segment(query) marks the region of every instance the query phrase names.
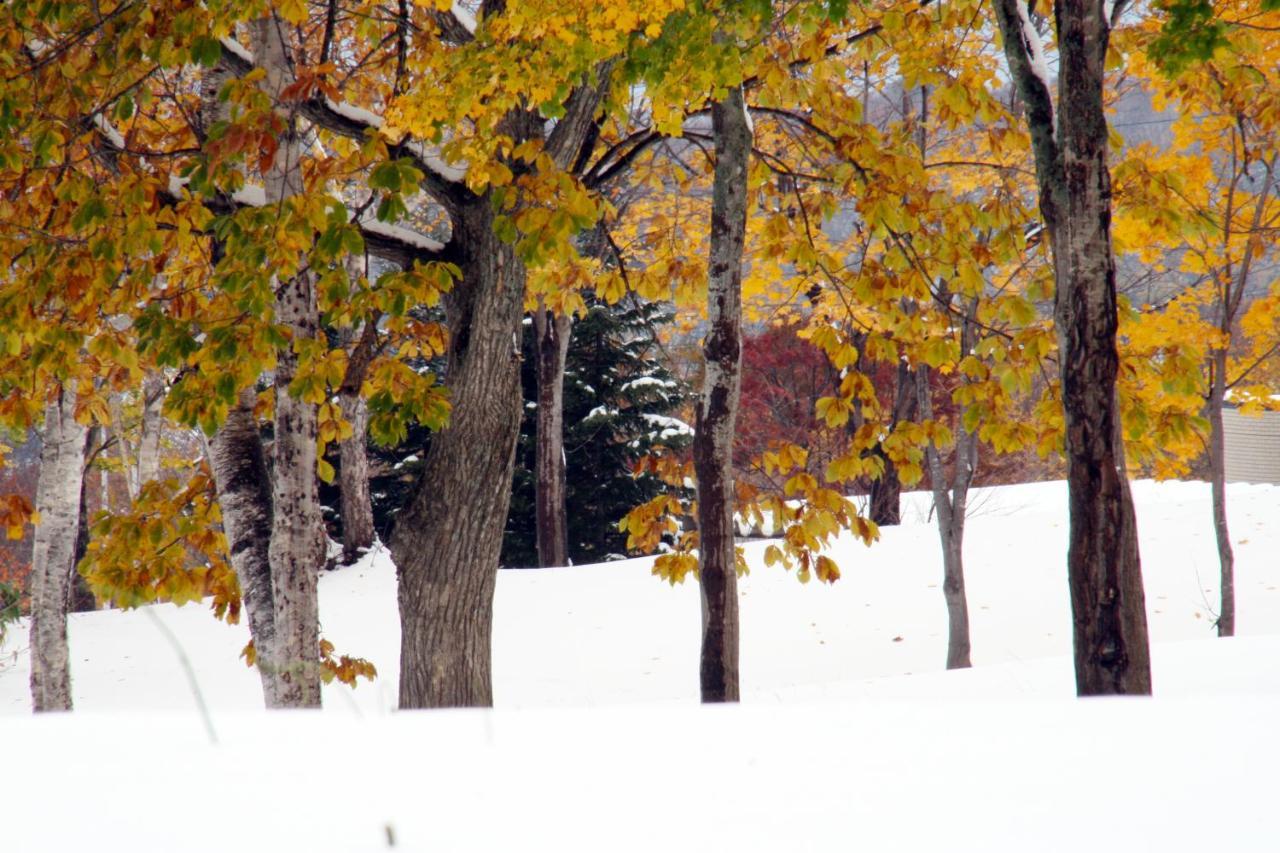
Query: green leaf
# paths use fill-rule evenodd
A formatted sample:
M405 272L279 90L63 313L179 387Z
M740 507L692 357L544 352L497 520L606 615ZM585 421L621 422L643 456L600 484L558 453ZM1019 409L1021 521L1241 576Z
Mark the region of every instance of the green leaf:
M193 62L206 67L213 67L220 61L222 54L222 45L218 40L210 36L197 36L192 45L191 52Z

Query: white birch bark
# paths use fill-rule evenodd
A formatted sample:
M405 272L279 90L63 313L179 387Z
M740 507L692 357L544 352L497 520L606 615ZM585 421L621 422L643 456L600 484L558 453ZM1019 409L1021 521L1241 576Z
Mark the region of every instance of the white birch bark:
M39 520L35 527L32 561L31 673L30 678L33 707L35 712L68 710L72 708L67 630L67 617L78 528L85 445L88 429L74 420L76 394L64 387L46 409L36 501Z
M292 397L287 390L299 366L292 346L280 348L275 376L276 406L273 490L273 521L270 554L281 699L285 707L319 707L321 699L320 687L317 588L318 570L324 559L324 540L316 477L317 413L313 405ZM280 103L279 94L292 80L283 23L272 14L251 23L252 50L266 76L261 85L276 102L276 110L287 128L265 177L266 203L273 204L303 192L300 162L302 147L294 116ZM276 286L276 321L289 327L293 341L313 337L318 333L319 318L311 275L304 273Z
M144 380L142 391L142 412L136 472L136 484L135 491L144 484L159 477L160 469L162 418L161 410L164 402L164 388L165 384L163 375L155 372L149 372Z

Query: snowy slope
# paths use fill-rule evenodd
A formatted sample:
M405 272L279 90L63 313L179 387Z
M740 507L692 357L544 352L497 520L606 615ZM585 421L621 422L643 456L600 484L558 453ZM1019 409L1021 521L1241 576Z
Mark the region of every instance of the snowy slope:
M835 586L801 585L790 574L761 566L762 542L747 545L754 571L742 584L743 683L746 699L759 700L861 696L921 695L919 685L883 677L938 672L945 659L945 619L938 540L923 494L906 495L903 526L884 529L882 541L869 548L850 539L837 548L844 576ZM686 702L696 699L699 618L696 586L670 587L649 575L649 560L634 560L601 565L500 573L495 608L495 696L498 707L572 706L643 702ZM1002 678L1009 692L1071 696L1070 621L1064 563L1066 533L1065 486L1059 482L984 490L976 497L965 548L976 672L929 680L930 690L968 694ZM73 615L70 636L76 708L87 710L192 709L194 701L175 652L153 621L159 617L178 635L211 707L255 710L261 701L258 679L236 657L248 638L247 628L216 623L201 606ZM1135 483L1158 691L1197 692L1184 674L1162 671L1166 655L1197 660L1217 684L1233 676L1216 671L1210 652L1217 568L1205 483ZM394 570L384 552L357 566L322 577L322 632L342 651L371 659L383 675L374 685L326 688L326 706L336 711L382 712L394 708L399 643ZM1280 487L1239 484L1230 487L1231 524L1237 552L1238 634L1280 635ZM24 630L18 628L6 648L0 678L0 713L26 713L29 706ZM1241 674L1240 685L1280 691L1279 655L1275 669ZM1163 644L1199 640L1186 649Z
M1228 490L1236 551L1239 638L1217 641L1211 630L1217 569L1205 483L1135 483L1158 699L1074 701L1065 569L1065 485L1052 483L982 490L969 526L966 551L975 669L944 673L945 621L938 542L924 495L906 495L905 522L871 548L849 541L838 546L844 578L834 586L804 585L759 563L764 543L747 545L754 572L742 584L744 706L706 710L697 706L697 588L668 586L649 575L647 560L499 575L495 631L495 711L394 714L398 638L394 570L384 554L321 579L323 631L341 651L371 658L384 677L355 689L325 688L326 713L261 714L258 679L236 659L247 630L219 624L200 606L73 616L71 638L76 714L30 718L24 631L16 630L0 659L0 716L8 760L0 816L4 851L238 849L275 850L474 850L731 850L1276 850L1280 829L1273 784L1280 756L1280 487L1234 485ZM154 623L159 618L175 633L209 707L217 744L211 743L175 650Z

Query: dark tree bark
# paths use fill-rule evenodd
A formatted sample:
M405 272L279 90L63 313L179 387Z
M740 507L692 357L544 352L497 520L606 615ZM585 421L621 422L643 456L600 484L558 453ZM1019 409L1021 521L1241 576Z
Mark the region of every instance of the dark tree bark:
M505 520L509 505L514 454L521 416L518 344L523 313L525 271L512 246L493 234L493 205L481 197L456 213L454 238L463 249L462 279L443 300L450 331L447 374L453 408L449 425L434 435L425 459L420 489L396 523L390 547L399 572L399 602L401 622L400 708L492 705L490 646L493 594Z
M101 436L105 433L100 426L94 425L87 430L80 488L77 528L69 590L68 608L70 612L85 612L97 609L96 599L83 575L76 568L86 554L91 535L88 504L88 478L84 476L100 448Z
M1212 509L1216 541L1220 564L1220 606L1217 622L1218 636L1234 636L1235 628L1234 556L1229 534L1226 501L1225 447L1223 411L1226 389L1226 375L1227 355L1225 349L1217 349L1211 355L1211 377L1207 413L1210 426L1209 453Z
M869 506L869 518L879 526L893 526L901 523L900 497L901 493L901 481L896 467L878 445L874 452L884 460L884 473L871 483ZM916 383L910 367L900 360L897 369L893 415L891 426L914 419L916 411Z
M76 393L63 386L46 407L35 507L40 516L35 528L32 553L30 637L31 655L30 686L34 712L68 710L72 708L67 630L67 610L77 534L87 428L75 421Z
M1229 534L1226 499L1225 444L1223 410L1229 385L1227 373L1227 349L1225 344L1211 351L1209 358L1210 385L1206 408L1210 427L1209 451L1213 522L1220 564L1220 608L1216 625L1219 636L1233 636L1235 632L1236 605L1234 583L1234 555ZM1217 324L1224 343L1231 340L1235 323L1249 285L1255 250L1265 228L1263 219L1267 201L1274 189L1277 155L1273 154L1270 159L1261 159L1265 174L1260 191L1255 198L1252 220L1244 253L1236 270L1229 260L1218 288ZM1235 173L1228 198L1224 232L1224 248L1228 250L1234 212L1235 188L1241 177L1249 173L1247 165ZM1233 139L1233 163L1237 160ZM1243 379L1247 371L1235 380Z
M568 530L566 506L566 471L563 441L563 398L564 376L572 323L572 316L552 314L540 308L533 313L536 348L537 408L535 468L535 498L536 538L539 566L563 566L568 564Z
M996 0L995 8L1011 73L1025 107L1035 155L1041 212L1052 244L1056 287L1055 314L1064 405L1070 515L1068 574L1072 605L1075 670L1079 695L1151 693L1148 634L1135 516L1126 475L1116 387L1117 370L1115 265L1111 241L1111 187L1107 158L1107 129L1103 100L1104 65L1110 30L1105 0L1057 0L1054 7L1059 49L1058 104L1053 104L1038 39L1020 0ZM1125 3L1120 0L1111 14L1119 14Z
M398 569L401 623L400 708L492 705L491 662L492 600L507 513L522 404L519 370L521 325L526 273L512 246L493 233L494 204L488 194L477 197L456 186L429 190L449 209L453 226L451 246L458 256L463 278L443 300L450 333L446 379L453 407L449 424L432 438L418 491L395 525L389 545ZM566 114L547 138L546 151L564 169L577 157L593 125L591 120L607 86L607 66L594 84L575 90L566 103ZM543 122L534 115L516 112L499 125L516 143L541 135ZM484 18L501 14L503 2L486 2Z
M265 453L253 411L255 393L251 388L242 391L237 405L229 411L225 422L208 442L208 452L229 547L230 561L240 585L267 707L282 707L277 665L277 642L269 550L273 520L273 509L270 480Z
M340 390L339 401L343 417L352 427L352 435L340 442L340 509L342 522L343 562L348 565L357 561L362 554L372 548L375 537L374 523L369 483L369 470L367 449L368 435L368 412L365 400L358 394Z
M703 629L700 672L701 694L703 702L739 701L739 614L736 577L736 554L733 523L734 493L732 450L741 381L741 288L747 202L747 168L753 140L741 88L734 88L711 106L716 155L711 219L708 294L708 332L703 349L705 368L702 394L698 404L693 454L697 483L699 544L699 578L702 596Z

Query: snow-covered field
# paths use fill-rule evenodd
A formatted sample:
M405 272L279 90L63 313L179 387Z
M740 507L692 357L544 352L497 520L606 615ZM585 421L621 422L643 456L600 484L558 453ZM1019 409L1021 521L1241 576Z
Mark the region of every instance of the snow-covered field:
M70 623L75 714L30 718L24 626L13 631L0 659L0 725L6 757L0 802L0 851L233 849L255 850L759 849L970 850L1280 850L1280 810L1274 806L1280 740L1280 487L1232 485L1228 493L1237 560L1238 638L1218 641L1212 631L1217 565L1205 483L1135 483L1154 659L1155 700L1075 700L1070 658L1070 623L1065 574L1065 485L1050 483L982 490L967 532L966 561L975 669L943 673L946 626L937 535L923 495L905 496L905 522L869 549L849 540L837 549L845 577L833 587L807 584L761 564L762 542L747 545L754 571L742 584L743 706L705 709L697 706L698 600L695 586L670 587L649 575L647 560L499 575L494 644L496 710L393 714L398 642L394 570L383 553L321 579L323 632L342 652L370 658L382 675L373 685L326 687L326 713L261 714L258 678L236 658L248 631L219 623L198 606L76 615ZM216 742L207 731L179 656L191 661Z

